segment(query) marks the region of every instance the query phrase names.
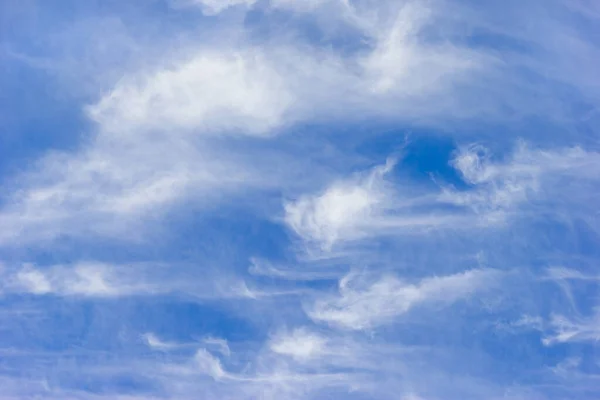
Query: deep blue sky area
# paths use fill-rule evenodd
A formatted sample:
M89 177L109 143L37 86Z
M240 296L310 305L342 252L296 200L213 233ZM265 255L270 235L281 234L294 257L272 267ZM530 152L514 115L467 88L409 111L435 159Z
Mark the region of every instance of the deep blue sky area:
M488 4L467 0L390 1L352 0L93 0L6 0L0 4L0 400L190 400L209 399L318 400L325 399L386 400L591 400L600 398L600 271L600 151L599 6L586 0L516 1Z

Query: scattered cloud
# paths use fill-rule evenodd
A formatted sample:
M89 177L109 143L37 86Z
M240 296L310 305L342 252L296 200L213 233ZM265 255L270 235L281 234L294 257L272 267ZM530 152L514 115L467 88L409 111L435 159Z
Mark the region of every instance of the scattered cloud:
M299 328L294 330L290 334L277 336L271 341L270 348L273 352L280 354L289 356L298 361L308 360L313 357L321 357L326 351L327 339L317 334L306 330L306 329Z
M494 162L488 149L480 145L471 145L460 149L450 164L461 174L465 182L473 187L473 190L459 191L452 189L445 189L440 196L440 201L468 208L480 216L487 223L502 221L523 203L553 200L564 198L564 193L552 193L552 197L547 195L560 187L558 182L567 182L575 176L582 180L596 180L588 172L598 169L600 159L596 152L586 152L576 147L551 151L529 148L524 142L520 142L509 160ZM574 198L570 201L576 200L577 192L573 191Z
M16 280L13 285L18 289L35 294L50 294L54 293L62 295L73 295L109 297L133 290L133 287L119 284L115 285L111 282L110 272L105 266L98 264L83 264L77 266L71 270L58 267L48 272L44 272L33 267L27 266L16 274Z
M547 269L547 275L546 279L554 280L556 281L567 280L596 281L600 281L600 276L592 275L588 275L576 269L561 267L551 267Z
M596 342L600 340L600 313L596 310L593 315L587 318L576 317L560 315L553 315L549 323L551 327L551 332L542 339L543 343L548 346L560 343L577 342Z
M203 349L201 349L196 352L195 357L195 363L196 363L200 373L206 374L216 380L221 379L228 376L223 369L219 360L213 356L207 351Z
M374 93L381 94L390 92L400 97L409 96L415 96L418 102L422 96L427 97L433 92L441 92L448 89L445 85L457 83L467 74L474 74L480 68L485 66L485 60L477 53L468 49L424 41L419 35L432 20L436 10L431 9L418 2L406 2L399 9L390 26L377 32L376 44L373 50L364 60L364 67L371 82L370 87Z
M4 291L11 293L28 293L38 295L53 295L62 297L69 296L99 298L112 298L138 296L165 296L175 293L183 294L199 300L226 298L253 299L264 297L293 294L294 292L285 291L253 290L242 279L225 273L214 272L210 279L202 283L195 282L198 276L187 264L173 265L149 264L109 264L94 262L84 262L75 264L54 265L37 267L32 265L26 265L21 268L8 271L5 275ZM210 344L219 347L221 351L226 351L226 343L215 342ZM204 269L203 276L208 277L208 271Z
M281 123L283 114L293 101L292 94L286 89L284 81L259 52L253 52L225 54L205 51L189 60L184 61L170 69L161 69L151 74L141 73L120 81L112 91L87 109L90 117L100 125L102 130L117 135L131 135L133 131L176 131L193 129L196 134L213 134L221 131L238 132L242 134L267 134Z
M322 194L303 197L294 202L290 202L285 205L285 221L295 232L308 241L320 243L324 249L330 249L336 241L354 237L361 236L361 231L368 227L381 211L386 201L386 191L384 177L393 167L393 162L388 162L384 166L378 167L365 176L359 178L355 181L344 181L335 183L325 190Z
M208 337L203 339L203 343L207 346L213 348L224 356L228 358L231 354L231 351L226 340L221 338L212 337Z
M165 342L158 338L155 334L151 333L147 333L141 336L148 346L154 349L164 351L168 351L176 348L180 346L179 344L170 342Z

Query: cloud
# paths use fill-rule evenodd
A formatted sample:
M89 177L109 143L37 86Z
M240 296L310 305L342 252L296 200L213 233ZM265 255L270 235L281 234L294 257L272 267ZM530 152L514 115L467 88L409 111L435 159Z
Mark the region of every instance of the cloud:
M231 351L226 340L221 338L212 337L208 337L203 339L203 342L206 346L214 348L217 351L222 354L222 355L227 357L231 355Z
M202 194L207 203L218 198L224 193L275 182L272 176L266 180L258 173L250 172L256 167L243 160L248 156L202 139L225 133L237 135L268 136L283 123L283 117L293 97L261 51L196 51L186 59L163 63L127 74L95 103L86 107L87 114L95 125L88 139L74 151L49 153L20 174L0 212L3 227L0 233L0 243L49 242L60 236L111 236L139 239L148 214L158 210L165 211L183 199Z
M124 65L120 80L105 83L99 99L86 107L86 114L95 125L88 137L75 151L48 155L15 179L19 181L0 212L0 243L47 242L62 236L93 236L142 237L149 215L162 215L183 199L207 198L208 204L216 203L233 190L290 184L289 176L274 180L231 149L242 145L234 137L272 138L287 127L312 121L351 121L357 118L380 118L429 125L457 118L479 118L488 114L482 107L489 108L505 99L482 93L479 84L498 72L485 47L474 50L462 41L458 21L445 19L447 8L443 2L426 3L416 1L393 6L386 2L379 5L368 4L375 12L364 12L361 4L340 3L345 12L340 17L365 39L359 50L344 53L336 47L322 48L287 39L276 42L251 36L231 39L204 31L202 45L192 41L129 45L137 53L158 53L162 56ZM289 213L303 236L317 236L323 247L332 246L340 237L359 235L363 229L344 218L325 211L328 203L339 203L349 207L343 214L354 212L368 216L380 201L378 189L363 187L354 191L349 184L334 187L318 202L307 200L299 202ZM501 189L486 199L466 199L454 194L450 202L458 203L491 201L498 208L505 208L512 198L523 196L528 189L518 182L514 185L505 182ZM197 2L216 12L239 2ZM301 219L321 209L328 217L319 216L312 222ZM287 13L296 13L295 8L276 3ZM406 223L431 225L437 222L419 220ZM319 7L310 7L313 17L319 14ZM216 145L212 138L228 136ZM447 40L436 40L441 33L447 33ZM265 158L259 149L253 159Z
M520 318L505 324L501 323L495 324L498 329L512 333L515 333L523 331L543 331L544 323L543 319L539 316L532 316L527 314L520 317Z
M336 241L361 236L363 230L370 225L372 219L378 215L386 200L386 190L383 178L393 167L393 162L389 162L385 165L375 168L368 174L353 181L343 181L335 183L329 187L321 194L302 197L296 201L285 203L285 222L297 233L307 241L320 243L323 249L330 249Z
M182 142L161 139L150 142L141 141L127 144L128 140L122 137L116 143L98 142L92 147L76 155L52 155L42 160L40 170L21 176L24 188L13 195L0 214L3 224L0 234L0 243L46 242L51 241L62 235L105 236L128 237L134 241L140 237L135 233L144 227L144 216L156 209L165 210L181 199L182 195L213 190L219 187L231 187L248 175L227 162L204 160L204 150L191 147Z
M170 68L165 68L149 74L143 72L120 81L112 91L87 109L90 117L101 125L101 129L119 135L136 130L155 131L194 130L196 134L212 134L222 131L232 131L244 134L268 134L270 130L281 124L282 116L293 101L292 94L285 88L285 83L260 52L247 51L228 54L224 52L204 51Z
M179 347L179 344L170 342L165 342L158 338L155 334L151 333L145 333L142 337L149 347L153 348L158 350L165 351L171 350Z
M587 275L576 269L571 268L559 267L551 267L547 269L547 277L543 278L557 281L566 280L596 281L600 281L600 276L592 275Z
M28 293L36 295L51 295L65 297L115 298L137 296L168 296L174 294L182 294L201 300L225 298L254 299L273 296L294 294L294 292L285 291L253 290L241 278L225 271L210 271L208 267L200 272L204 278L211 277L202 283L197 282L197 272L187 264L172 265L135 263L127 264L112 264L96 262L81 262L75 264L53 265L37 267L32 265L26 265L21 268L8 270L5 274L4 290L9 293ZM215 347L222 352L226 352L226 343L220 343L214 339L204 338L210 342L210 347Z
M217 380L221 379L227 376L226 372L223 369L220 361L204 349L201 349L196 352L194 361L199 369L199 372L206 374Z
M199 7L205 15L214 16L232 7L242 6L249 7L256 3L256 0L169 0L170 5L175 8Z
M289 335L280 335L271 340L270 349L276 353L288 356L298 361L303 361L308 360L314 357L321 357L326 351L327 339L319 335L302 328L294 329Z
M468 73L472 74L485 64L477 53L465 48L460 48L449 45L425 42L419 34L428 27L436 10L426 7L422 2L406 2L400 7L389 28L382 29L377 33L376 44L373 50L363 61L365 70L369 76L371 89L375 93L382 94L391 92L400 97L413 96L417 102L423 97L428 97L433 92L442 92L447 89L446 84L457 83Z
M172 393L179 394L185 398L202 394L206 396L214 396L218 398L234 398L251 399L260 396L266 399L288 398L293 399L300 399L313 396L322 390L330 388L343 388L351 385L348 373L337 373L314 370L299 371L287 362L289 356L269 351L258 356L253 362L246 365L237 372L234 362L228 364L205 349L201 348L192 355L191 359L169 364L163 368L163 372L156 377L162 381L168 386L174 389ZM203 379L205 376L211 380Z
M128 285L123 282L118 282L112 275L113 271L101 264L80 264L71 269L62 267L55 267L46 272L35 268L31 266L26 266L16 274L14 282L10 285L13 289L40 295L47 294L55 294L71 296L87 296L110 297L127 293L133 292L140 289L132 285Z
M600 171L600 158L596 152L589 152L577 147L548 150L531 147L521 140L512 152L503 159L497 159L485 146L473 144L460 147L449 162L462 179L466 187L458 189L453 185L436 181L439 191L419 186L404 179L388 178L396 162L390 162L369 171L333 181L322 191L302 196L284 203L284 221L291 230L296 233L313 252L315 247L321 252L335 254L335 247L341 248L346 243L352 243L371 238L438 231L488 229L501 226L512 216L528 216L521 212L536 204L543 204L557 208L580 202L582 207L586 207L585 200L578 195L585 192L587 186L596 184L596 175L592 171ZM569 196L557 189L563 184L572 186ZM578 182L583 186L579 188L575 186Z
M594 343L600 340L600 309L594 294L588 295L597 291L599 279L593 267L580 262L581 266L577 268L570 268L553 266L546 269L544 274L539 277L540 281L545 283L549 282L555 284L561 289L560 295L565 304L559 304L552 308L549 316L539 329L543 334L542 343L547 346L569 343Z
M228 357L231 355L231 351L226 340L221 338L213 337L206 337L195 342L188 342L182 343L171 341L166 341L162 340L153 333L149 332L142 335L142 338L150 348L162 351L168 351L194 348L198 348L199 346L203 345L206 351L219 352L223 357Z
M511 156L504 161L493 161L493 155L484 147L477 144L463 147L458 151L450 163L460 174L465 182L472 186L470 190L458 191L452 188L444 188L438 200L470 209L486 224L500 222L517 210L529 202L573 202L581 200L577 197L580 190L571 190L572 199L568 199L563 192L557 191L561 184L572 184L576 181L596 181L595 177L590 172L600 169L600 159L596 152L587 152L577 147L557 149L549 151L542 149L530 149L525 142L519 142Z
M339 276L344 274L347 270L346 266L341 267L329 266L329 268L325 268L326 266L322 265L315 268L314 266L300 263L287 266L281 266L275 265L268 260L253 257L250 261L249 273L256 276L261 276L284 280L297 281L337 280Z
M160 209L158 215L185 199L199 195L209 205L227 193L238 192L250 187L271 186L278 180L272 172L268 178L253 170L262 167L247 160L247 155L207 141L202 138L224 132L253 136L270 135L279 124L291 98L261 55L201 53L171 69L159 69L151 74L144 71L127 76L96 103L87 108L88 114L96 124L92 137L75 151L50 153L19 175L18 181L0 212L3 227L0 231L0 243L49 242L60 236L110 236L138 240L149 215Z
M600 339L600 313L597 309L590 317L585 318L561 315L556 314L552 316L549 324L551 328L551 333L547 334L542 340L543 344L549 346L559 343L580 342L598 342Z
M475 294L488 290L496 284L501 276L497 271L489 270L471 270L459 274L437 277L425 278L418 282L412 284L399 279L393 275L384 276L372 282L359 275L348 275L339 282L339 295L317 299L308 309L308 315L315 321L347 329L360 330L369 329L392 322L397 317L408 312L415 307L429 305L450 305L455 302L469 298Z
M521 166L510 161L505 165L495 164L490 161L490 156L486 148L476 145L461 149L450 164L459 172L466 183L473 185L475 189L461 193L451 190L444 191L441 196L441 200L453 204L467 207L490 222L501 221L513 208L526 201L539 188L539 175L542 171L541 167L533 164Z
M16 277L18 284L22 286L26 291L36 294L43 294L51 292L52 288L51 284L43 273L34 269L26 268L18 273Z

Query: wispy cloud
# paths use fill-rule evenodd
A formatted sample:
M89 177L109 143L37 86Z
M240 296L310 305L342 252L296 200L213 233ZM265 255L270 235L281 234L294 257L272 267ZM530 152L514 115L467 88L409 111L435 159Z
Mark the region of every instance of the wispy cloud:
M575 177L582 180L596 180L590 173L600 167L598 154L594 152L587 152L579 148L567 148L551 151L539 149L531 149L521 141L509 160L496 162L492 161L492 156L484 146L474 145L461 149L451 163L460 173L466 183L475 189L460 192L452 189L443 191L440 197L440 201L470 208L488 222L501 221L521 205L528 202L553 201L564 198L564 193L549 193L559 187L558 182L566 182ZM570 201L577 201L577 192L572 192L574 198Z
M307 241L320 243L324 249L330 249L336 241L363 235L364 230L373 224L373 219L378 217L387 199L384 177L393 167L393 162L388 162L384 166L376 168L364 177L360 177L354 181L344 181L335 183L322 194L304 197L285 205L285 221L291 228Z
M339 282L339 296L327 297L316 301L309 309L308 313L315 321L327 323L350 329L367 329L393 321L397 317L409 311L414 307L426 305L449 305L460 300L467 299L474 294L491 288L501 276L498 272L489 270L471 270L460 274L438 277L426 278L414 284L404 282L393 276L385 276L373 282L366 281L359 275L349 275Z
M295 330L290 334L277 337L271 342L270 347L273 352L289 356L296 360L301 361L309 359L313 357L322 357L327 345L327 339L318 334L312 333L304 329L299 328Z
M87 109L90 117L101 125L101 129L115 135L131 135L133 131L153 131L194 130L194 134L213 134L223 130L251 134L267 133L281 123L282 116L293 101L292 95L286 87L284 81L259 52L248 51L229 54L218 52L203 52L189 60L185 60L171 69L160 69L153 73L141 73L120 81L112 91Z
M17 273L13 284L14 289L35 294L48 294L55 293L63 295L75 295L109 297L121 294L135 291L135 287L112 281L115 280L108 275L112 272L106 266L90 264L87 265L83 264L77 266L71 270L67 268L54 268L48 272L44 272L31 266L27 266Z
M588 318L573 317L560 315L552 315L550 322L552 332L542 339L545 345L551 345L559 343L576 342L598 342L600 339L600 330L599 326L600 320L600 314L596 310L593 315Z
M77 264L54 265L38 267L29 265L7 271L5 276L4 290L10 293L29 293L37 295L46 295L103 298L113 298L135 296L150 296L176 294L182 294L199 299L238 298L251 299L266 296L294 294L286 291L258 290L250 288L243 279L226 272L221 273L214 271L210 279L201 284L194 281L198 278L190 265L133 264L110 264L94 262L82 262ZM202 276L208 277L209 270L205 269Z

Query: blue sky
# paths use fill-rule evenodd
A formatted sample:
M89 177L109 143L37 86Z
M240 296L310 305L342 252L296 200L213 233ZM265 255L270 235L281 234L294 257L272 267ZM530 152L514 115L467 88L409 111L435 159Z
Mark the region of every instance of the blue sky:
M481 2L466 0L373 1L369 0L50 0L5 1L0 6L0 399L121 400L269 399L520 400L593 399L600 398L600 361L597 355L600 333L600 229L599 62L600 7L594 1L568 0Z

